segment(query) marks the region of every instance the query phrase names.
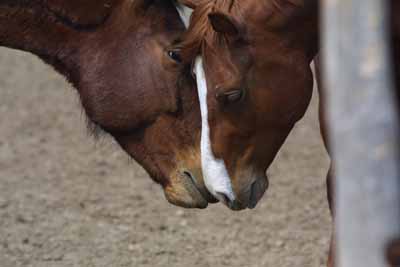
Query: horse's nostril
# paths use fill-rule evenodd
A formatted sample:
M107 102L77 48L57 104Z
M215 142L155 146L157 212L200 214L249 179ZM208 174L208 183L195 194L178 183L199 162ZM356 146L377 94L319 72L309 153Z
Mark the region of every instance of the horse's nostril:
M191 172L187 171L182 171L182 174L188 178L192 183L193 185L197 187L198 185L197 181L195 177Z
M257 182L254 182L251 186L249 198L249 203L248 207L251 209L254 209L256 206L258 202L257 193Z
M264 177L259 177L255 182L251 184L250 190L250 194L248 200L248 208L253 209L255 208L257 204L265 193L268 187L268 179L265 175Z
M189 171L186 170L181 172L181 174L187 179L191 181L191 182L194 186L199 192L205 200L206 200L210 203L217 203L218 201L207 189L202 181L201 175L197 174L196 169L193 173Z
M192 180L192 182L195 182L193 175L188 171L183 171L183 174Z

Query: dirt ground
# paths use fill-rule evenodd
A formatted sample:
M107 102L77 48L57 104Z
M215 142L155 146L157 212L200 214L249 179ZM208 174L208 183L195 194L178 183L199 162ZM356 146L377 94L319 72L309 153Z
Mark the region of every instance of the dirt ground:
M328 162L319 134L315 99L305 118L290 136L270 170L270 188L258 207L253 211L233 212L220 205L213 205L205 210L185 210L168 204L160 188L150 180L142 168L132 161L108 138L96 141L86 133L85 122L76 93L61 77L34 57L26 54L1 48L0 56L0 267L32 266L37 267L95 266L114 267L130 266L147 267L220 267L224 266L237 267L319 267L325 264L330 232L330 219L325 196L325 178Z

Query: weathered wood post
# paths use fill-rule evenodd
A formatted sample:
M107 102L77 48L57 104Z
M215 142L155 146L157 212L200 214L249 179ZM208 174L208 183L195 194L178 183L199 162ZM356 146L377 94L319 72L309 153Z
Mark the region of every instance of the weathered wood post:
M398 117L395 106L393 86L391 78L391 66L389 50L387 1L381 0L324 0L322 16L322 37L325 75L328 92L328 115L330 124L335 171L337 177L336 198L338 261L340 267L380 267L387 266L385 259L385 250L390 241L396 237L400 237L400 174Z

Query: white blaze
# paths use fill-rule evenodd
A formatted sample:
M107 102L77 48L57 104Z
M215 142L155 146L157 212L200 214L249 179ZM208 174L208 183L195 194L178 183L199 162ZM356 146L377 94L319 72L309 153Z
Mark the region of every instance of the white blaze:
M202 168L205 184L207 188L212 194L218 198L222 198L216 193L221 193L223 194L233 201L235 198L232 187L230 178L223 160L221 159L216 159L212 151L210 139L210 131L208 121L207 91L207 86L202 57L198 56L195 62L195 69L198 92L201 112L202 121L201 144L201 156Z
M201 159L202 169L205 185L210 192L221 201L225 201L220 194L223 194L232 201L235 199L235 195L233 191L231 181L224 162L222 159L216 159L212 151L210 139L210 132L208 120L207 91L207 86L202 56L198 56L195 61L194 71L196 74L196 79L202 119L201 146ZM188 28L193 10L176 2L176 8L186 28Z

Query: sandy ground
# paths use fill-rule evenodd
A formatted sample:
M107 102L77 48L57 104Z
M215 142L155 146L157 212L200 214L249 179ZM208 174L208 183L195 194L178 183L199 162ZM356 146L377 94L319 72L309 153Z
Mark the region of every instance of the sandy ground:
M41 267L91 266L202 267L212 266L249 267L265 266L276 267L319 267L325 264L330 232L330 219L325 196L325 178L328 162L319 134L315 99L305 118L290 136L269 172L271 184L269 190L257 208L253 211L233 212L220 205L213 205L205 210L185 210L166 203L161 189L149 179L143 169L133 162L108 138L96 141L86 133L85 122L76 93L61 77L34 57L2 48L0 56L0 267L30 266Z

